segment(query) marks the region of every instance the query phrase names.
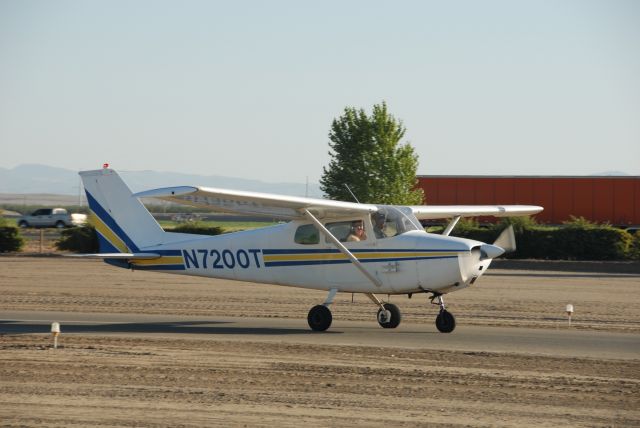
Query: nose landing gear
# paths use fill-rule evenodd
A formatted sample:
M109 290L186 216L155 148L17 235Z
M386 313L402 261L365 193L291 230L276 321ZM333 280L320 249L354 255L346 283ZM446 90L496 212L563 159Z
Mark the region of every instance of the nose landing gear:
M436 326L439 331L443 333L448 333L452 332L455 328L456 324L455 317L451 313L446 310L443 298L441 294L434 293L430 299L432 304L439 305L441 310L436 318ZM434 302L437 297L438 301Z

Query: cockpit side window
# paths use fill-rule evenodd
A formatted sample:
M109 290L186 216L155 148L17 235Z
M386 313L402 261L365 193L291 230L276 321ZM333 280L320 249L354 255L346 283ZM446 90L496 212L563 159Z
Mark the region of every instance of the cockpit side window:
M365 241L367 238L364 222L361 220L352 220L348 221L345 221L326 223L326 227L331 233L334 236L341 242L352 242ZM328 243L332 241L327 236L324 240Z
M423 230L410 208L406 207L378 206L378 211L371 215L371 221L373 226L374 234L378 239L383 239L401 234L411 230Z

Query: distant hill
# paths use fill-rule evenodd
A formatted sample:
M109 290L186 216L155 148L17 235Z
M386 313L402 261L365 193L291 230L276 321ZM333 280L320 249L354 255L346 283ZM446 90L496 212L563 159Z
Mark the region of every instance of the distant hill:
M213 175L209 176L169 172L147 171L118 171L123 178L134 192L155 188L182 185L195 185L280 194L296 196L304 196L307 192L307 186L303 183L270 183L258 180L218 176ZM0 193L7 194L40 194L73 195L77 198L80 182L77 171L36 164L24 164L11 169L0 168ZM322 193L317 183L310 183L308 188L308 197L321 197Z
M625 172L619 171L605 171L600 173L594 174L596 176L631 176L631 175Z

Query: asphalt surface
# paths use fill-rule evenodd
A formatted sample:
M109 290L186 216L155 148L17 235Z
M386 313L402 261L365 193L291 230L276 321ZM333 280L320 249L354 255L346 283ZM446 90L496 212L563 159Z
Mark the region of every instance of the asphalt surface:
M438 333L434 326L404 323L394 330L380 328L374 320L370 322L335 321L328 331L320 333L310 331L305 319L201 317L123 314L53 312L5 311L0 314L0 334L46 334L50 332L51 322L60 322L62 331L61 344L65 335L107 335L130 336L162 339L223 340L257 342L304 343L314 344L448 350L463 351L473 353L494 352L588 358L622 359L627 360L640 358L640 336L636 334L576 330L569 327L541 329L511 328L459 325L452 334Z

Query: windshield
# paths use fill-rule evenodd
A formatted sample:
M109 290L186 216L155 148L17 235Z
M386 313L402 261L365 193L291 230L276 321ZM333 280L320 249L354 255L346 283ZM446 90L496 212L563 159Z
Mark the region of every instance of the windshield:
M413 230L424 230L409 207L402 207L379 205L377 211L371 215L371 220L376 238L385 238L395 236Z

